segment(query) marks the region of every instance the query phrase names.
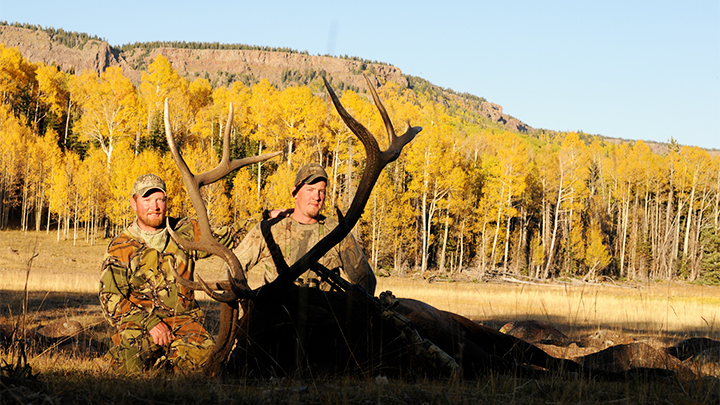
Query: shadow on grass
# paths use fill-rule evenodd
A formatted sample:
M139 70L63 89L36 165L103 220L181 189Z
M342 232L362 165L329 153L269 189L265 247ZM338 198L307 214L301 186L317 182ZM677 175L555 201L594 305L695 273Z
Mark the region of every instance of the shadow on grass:
M61 319L73 319L81 323L84 327L95 330L99 333L111 335L113 330L102 316L97 294L69 292L52 292L30 291L28 295L28 302L26 320L26 328L34 328ZM637 323L632 330L615 325L581 326L567 322L567 317L545 315L539 320L551 324L572 339L588 335L602 329L620 331L638 340L650 338L656 339L668 344L690 337L709 337L706 330L686 330L679 332L658 330L657 325ZM17 316L21 315L24 291L0 290L0 324L12 324ZM198 303L206 314L205 327L211 334L217 334L219 326L220 303L210 300L202 300ZM497 318L488 320L474 320L484 325L498 330L508 322L519 320L508 318Z

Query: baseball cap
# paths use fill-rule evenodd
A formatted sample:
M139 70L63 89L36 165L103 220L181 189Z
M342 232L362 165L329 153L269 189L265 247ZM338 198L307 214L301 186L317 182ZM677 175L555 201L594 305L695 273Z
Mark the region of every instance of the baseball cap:
M164 182L161 178L156 175L152 174L145 174L138 177L133 186L132 193L133 196L137 194L137 195L145 197L152 190L159 190L166 194L166 186Z
M294 185L295 189L299 189L303 184L310 184L314 183L319 180L323 180L327 182L328 178L327 174L320 164L316 163L309 163L298 170L295 178Z

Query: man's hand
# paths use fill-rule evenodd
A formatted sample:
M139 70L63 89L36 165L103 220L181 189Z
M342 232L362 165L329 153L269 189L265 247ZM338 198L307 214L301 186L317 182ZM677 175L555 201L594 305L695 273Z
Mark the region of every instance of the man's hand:
M171 331L167 324L161 322L154 327L149 332L153 339L154 343L161 346L165 346L169 344L171 340L175 338L174 334Z

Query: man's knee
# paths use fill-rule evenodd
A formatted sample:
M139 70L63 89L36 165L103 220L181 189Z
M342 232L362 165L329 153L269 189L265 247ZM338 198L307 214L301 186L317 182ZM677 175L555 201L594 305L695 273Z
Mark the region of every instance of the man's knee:
M184 324L178 329L173 332L176 338L170 345L170 349L168 355L168 361L170 361L176 371L193 371L202 368L206 363L214 347L214 342L211 335L197 322L189 322Z
M157 346L153 347L154 346L147 335L140 330L132 329L126 329L119 332L112 337L114 345L108 352L106 356L114 366L121 370L130 372L139 371L152 365L153 360L158 356L156 352Z

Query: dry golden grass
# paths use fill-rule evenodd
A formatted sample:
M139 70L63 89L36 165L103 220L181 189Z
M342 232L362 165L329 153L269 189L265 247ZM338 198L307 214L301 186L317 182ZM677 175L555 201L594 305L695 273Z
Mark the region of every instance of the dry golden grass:
M491 374L477 381L376 381L374 376L353 379L316 377L309 380L207 380L200 376L178 376L153 373L125 376L108 369L98 357L100 353L72 349L31 352L29 361L33 371L40 374L41 384L26 383L14 388L4 383L0 388L0 403L19 403L172 403L179 404L232 402L237 403L436 403L664 403L713 404L720 398L720 385L717 379L703 380L681 384L649 381L611 383L561 378L525 380ZM414 298L498 328L507 321L526 319L549 321L571 337L595 329L615 329L637 337L645 336L667 340L690 336L705 336L717 339L720 308L720 288L668 283L617 286L579 284L509 284L458 282L429 282L411 278L379 278L377 292L391 290L396 296ZM104 341L113 332L102 318L96 295L101 262L108 240L91 246L82 240L57 242L54 233L0 231L0 323L14 322L21 311L29 259L35 254L27 281L28 299L27 327L45 324L55 319L73 319L81 322L94 339ZM199 263L197 270L208 279L221 277L221 260L210 259ZM218 305L200 296L208 316L209 330L216 330ZM2 360L12 359L13 354L0 349ZM257 274L250 285L259 285Z
M573 283L524 284L460 282L439 282L429 283L421 279L388 277L378 279L378 292L390 290L398 297L414 298L444 310L455 312L474 320L498 327L511 320L534 319L545 321L560 326L567 334L577 330L604 328L620 330L633 334L669 335L680 336L685 335L717 337L720 329L720 288L679 283L653 283L616 286ZM3 290L24 290L28 261L35 254L27 282L29 291L96 294L102 258L109 240L102 240L93 247L83 240L57 242L55 233L7 231L0 233L0 276ZM207 279L222 277L222 262L217 257L198 262L197 271ZM252 274L250 282L251 286L259 286L260 274ZM208 301L201 292L197 298Z
M499 327L506 322L513 320L535 319L558 325L566 334L600 328L621 330L633 335L718 336L720 328L720 288L676 283L656 283L619 286L575 283L559 284L510 284L459 282L428 283L422 280L386 278L380 278L378 291L391 290L397 297L410 297L430 304L438 308L461 314L471 319Z

